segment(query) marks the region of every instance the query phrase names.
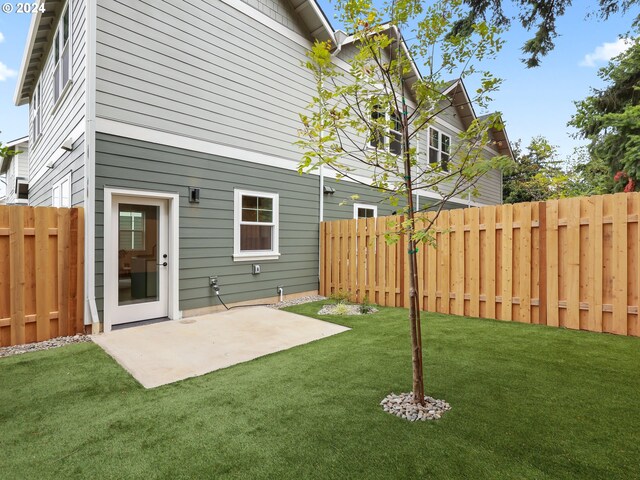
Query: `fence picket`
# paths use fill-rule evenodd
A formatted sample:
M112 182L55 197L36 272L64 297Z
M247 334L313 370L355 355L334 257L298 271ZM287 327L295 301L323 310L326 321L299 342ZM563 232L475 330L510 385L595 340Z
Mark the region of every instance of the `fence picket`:
M611 333L622 334L627 334L627 278L628 274L627 261L627 201L625 193L614 194L613 203L613 262L614 268L613 297L613 309L612 328Z
M507 320L511 319L512 311L513 281L513 272L512 268L513 262L513 205L504 205L502 220L502 283L501 288L502 296L500 320Z
M519 310L519 321L526 323L532 323L531 300L531 283L532 257L532 231L531 227L532 217L532 204L528 203L521 204L519 236L520 240L520 251L519 264L520 268L519 275L519 290L518 295L520 299Z
M580 329L580 312L579 308L580 300L579 296L580 286L580 250L581 246L580 231L580 199L568 199L566 203L568 207L567 222L567 233L566 237L567 253L565 257L567 278L565 284L567 307L565 327L575 329Z
M36 255L35 261L36 269L36 333L37 341L42 341L51 338L50 325L50 303L47 273L48 268L49 248L49 213L47 208L36 208L35 213Z
M10 292L11 326L11 345L25 344L25 282L24 239L24 210L20 208L13 208L10 212Z

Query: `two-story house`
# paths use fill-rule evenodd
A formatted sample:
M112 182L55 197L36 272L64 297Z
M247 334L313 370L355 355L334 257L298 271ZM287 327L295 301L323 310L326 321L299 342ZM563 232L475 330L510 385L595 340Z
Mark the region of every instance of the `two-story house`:
M254 302L275 297L280 285L286 295L302 295L318 291L319 221L392 213L374 190L346 181L337 182L328 169L301 176L297 171L301 153L295 145L300 114L314 93L313 76L301 65L314 39L335 40L334 30L314 0L138 0L46 0L45 11L34 14L15 95L16 104L30 104L30 204L85 207L86 323L109 330L112 325L152 318L171 318L207 312L220 306L209 280L215 275L226 303ZM476 204L501 203L501 175L494 171L482 181ZM465 125L463 115L445 114L435 127L440 139L451 138ZM358 205L339 206L341 199L358 193ZM457 83L450 95L461 95L463 88ZM471 202L465 197L456 200L462 206ZM494 154L509 152L505 144Z
M4 204L11 205L21 204L24 205L28 204L29 186L29 137L24 137L6 143L5 146L15 153L5 158L0 163L0 175L4 175L6 184L5 187Z

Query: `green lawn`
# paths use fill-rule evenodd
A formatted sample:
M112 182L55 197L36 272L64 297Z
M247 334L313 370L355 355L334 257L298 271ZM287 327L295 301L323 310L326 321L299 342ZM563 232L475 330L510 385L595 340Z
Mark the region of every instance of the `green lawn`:
M430 314L424 318L426 393L447 400L453 407L440 421L410 423L382 412L378 404L385 394L410 390L411 374L407 311L385 307L375 315L329 319L353 328L349 332L200 377L152 390L145 390L93 343L0 359L0 476L3 480L30 478L275 478L451 479L640 478L640 339ZM289 310L313 316L320 303L294 307Z

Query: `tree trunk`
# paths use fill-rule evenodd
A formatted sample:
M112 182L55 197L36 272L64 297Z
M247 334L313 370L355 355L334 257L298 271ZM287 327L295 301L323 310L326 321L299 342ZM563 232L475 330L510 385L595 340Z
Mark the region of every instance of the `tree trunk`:
M422 351L422 341L420 315L419 288L417 262L417 249L414 237L415 228L412 173L411 168L409 132L407 117L407 109L404 96L404 82L402 82L403 94L402 102L403 106L402 125L403 149L406 192L408 211L408 225L406 230L409 260L410 289L409 294L410 303L409 308L409 316L411 337L413 375L413 390L414 402L425 406L424 393L424 381Z

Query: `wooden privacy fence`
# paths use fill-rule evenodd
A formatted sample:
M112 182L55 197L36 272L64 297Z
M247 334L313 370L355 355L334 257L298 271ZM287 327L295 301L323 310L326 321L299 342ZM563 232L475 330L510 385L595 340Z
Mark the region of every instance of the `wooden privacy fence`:
M636 336L640 335L639 293L640 283L640 192L443 211L436 222L436 247L419 245L418 259L421 308L427 311L513 321ZM321 223L321 252L320 293L327 296L339 290L351 292L354 301L362 301L366 295L371 302L387 306L409 306L407 248L404 238L390 246L385 241L385 234L394 229L388 225L399 222L402 217L365 218Z
M0 206L0 346L23 344L83 332L84 264L84 218L82 209L11 206Z

